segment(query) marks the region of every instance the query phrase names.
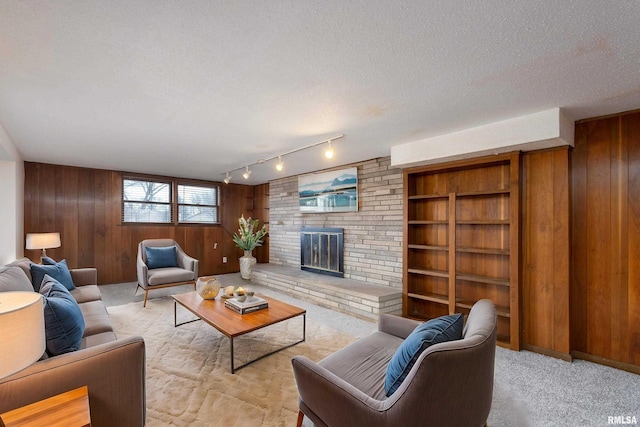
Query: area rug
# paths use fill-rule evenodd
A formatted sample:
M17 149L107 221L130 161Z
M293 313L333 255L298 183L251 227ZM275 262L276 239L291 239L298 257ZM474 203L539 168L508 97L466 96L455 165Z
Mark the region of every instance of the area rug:
M307 318L306 341L266 357L231 374L229 339L201 320L174 328L173 300L168 297L151 300L144 309L139 302L108 308L115 332L119 338L138 335L143 336L146 344L146 376L147 426L287 426L296 425L298 396L290 360L295 355L305 355L315 362L357 339ZM303 318L299 317L256 331L234 340L236 366L285 344L301 339ZM178 322L185 321L195 317L178 305Z

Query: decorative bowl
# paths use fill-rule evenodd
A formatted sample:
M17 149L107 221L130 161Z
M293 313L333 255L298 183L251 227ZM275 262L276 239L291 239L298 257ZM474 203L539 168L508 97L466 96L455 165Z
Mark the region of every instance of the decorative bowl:
M199 294L203 299L208 300L214 299L218 296L220 289L220 284L217 279L213 276L207 276L205 277L199 277L197 280L196 287Z
M245 302L247 298L247 295L244 293L240 294L236 292L235 294L234 292L234 297L235 297L237 301L241 302Z
M235 287L232 285L228 286L227 285L224 289L224 296L228 298L232 297L234 295L234 291Z

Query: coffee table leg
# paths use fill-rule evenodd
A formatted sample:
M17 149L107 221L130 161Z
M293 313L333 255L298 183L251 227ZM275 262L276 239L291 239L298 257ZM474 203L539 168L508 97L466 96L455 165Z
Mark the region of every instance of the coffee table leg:
M234 342L233 337L230 337L230 356L231 370L231 374L233 374L235 373L234 362Z
M290 344L284 346L270 352L262 355L252 360L240 365L236 368L234 362L234 348L233 339L231 336L230 339L231 373L234 374L237 369L238 370L248 365L258 361L266 357L275 353L294 346L305 341L306 339L306 313L302 313L303 321L303 330L302 339Z

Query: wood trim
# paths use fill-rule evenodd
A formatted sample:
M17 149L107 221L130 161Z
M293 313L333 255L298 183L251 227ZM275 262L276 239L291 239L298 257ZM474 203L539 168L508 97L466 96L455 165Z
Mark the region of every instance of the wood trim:
M524 343L522 345L522 349L541 354L547 356L563 360L569 362L573 362L573 356L569 353L565 353L561 352L551 349L530 344Z
M587 361L619 369L640 375L640 366L606 358L599 356L590 354L575 350L571 350L571 356L576 359L586 360Z
M459 169L473 166L477 166L481 164L485 166L490 166L493 164L502 163L510 160L514 154L514 152L478 157L454 161L414 167L405 169L405 172L409 174L433 171L446 171ZM520 152L515 152L519 155Z
M575 125L583 124L586 123L614 118L640 113L640 109L636 109L632 110L629 110L622 112L588 118L583 119L575 121Z
M455 244L456 236L456 193L449 193L449 215L448 219L449 223L448 225L449 233L448 237L449 241L449 247L448 260L449 266L448 270L449 288L449 314L454 314L456 311L456 304L457 300L456 291L456 281L457 277L456 270L456 249L457 245Z
M511 286L510 287L510 314L513 319L510 324L510 332L511 348L518 351L521 347L521 319L520 308L521 304L520 291L521 284L520 277L521 260L520 253L521 232L520 221L521 214L520 189L520 176L521 172L520 161L521 152L517 152L510 155L509 172L510 170L510 222L510 239L509 274Z

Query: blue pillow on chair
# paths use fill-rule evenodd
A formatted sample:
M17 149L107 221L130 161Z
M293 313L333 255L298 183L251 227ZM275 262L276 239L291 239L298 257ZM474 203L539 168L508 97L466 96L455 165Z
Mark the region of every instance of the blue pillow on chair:
M149 269L172 267L178 267L177 260L177 249L175 245L174 246L164 247L145 247L145 249L147 260L147 265Z
M75 300L66 288L52 277L45 274L40 291L44 298L44 310L46 345L47 351L49 355L53 356L73 351L79 350L85 329L85 323L80 308Z
M464 325L464 319L462 314L453 314L432 319L417 326L414 330L404 341L396 351L387 368L385 382L385 390L387 398L392 395L404 380L420 355L428 348L434 344L461 339Z
M66 260L56 262L50 258L46 257L42 259L44 263L51 263L53 264L45 265L31 263L31 269L32 283L35 291L38 292L45 276L47 275L56 280L61 284L64 285L67 290L71 290L75 289L74 283L67 265Z

